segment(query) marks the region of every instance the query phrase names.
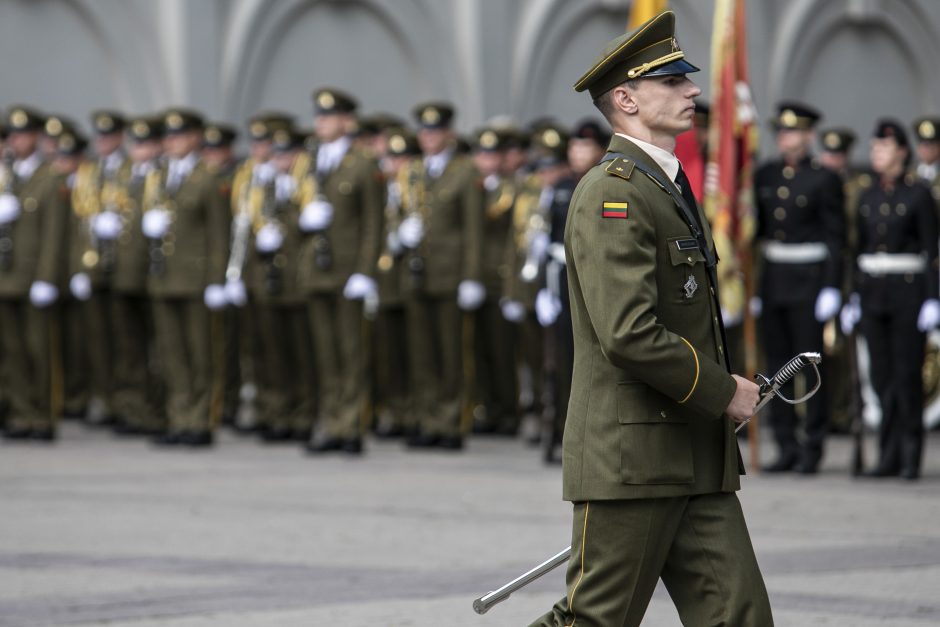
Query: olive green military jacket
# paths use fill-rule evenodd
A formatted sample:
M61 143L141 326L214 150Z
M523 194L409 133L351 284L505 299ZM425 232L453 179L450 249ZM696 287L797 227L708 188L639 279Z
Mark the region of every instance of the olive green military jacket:
M628 140L615 135L608 149L628 157L593 167L580 182L573 195L565 233L565 240L575 352L571 395L563 443L563 497L570 501L667 497L738 489L741 466L731 420L722 415L737 387L724 365L718 303L710 286L704 258L671 196L657 183L634 166L638 163L657 172L668 184L668 178L649 156ZM713 247L707 224L699 211L709 245Z
M62 293L66 286L66 231L68 219L70 192L63 177L54 173L49 164L42 163L27 181L14 181L12 191L19 199L21 211L19 217L9 225L0 226L0 239L9 239L12 249L7 267L0 267L0 298L11 299L23 299L28 297L31 284L35 281L44 281L57 286Z
M128 177L124 187L125 203L122 208L124 220L124 229L117 240L116 261L112 278L112 289L116 292L129 295L142 295L146 292L149 264L149 248L147 239L143 234L141 225L144 201L144 177Z
M397 199L392 198L386 182L383 197L384 211L382 217L380 230L381 234L380 241L382 249L376 264L376 279L378 288L380 308L398 308L404 304L403 292L408 271L405 262L405 253L404 249L395 250L388 247L389 235L397 233L398 228L405 217L402 212L400 192Z
M131 164L129 159L125 159L111 181L102 180L100 164L96 162L84 162L76 173L71 199L70 223L68 229L69 237L68 276L81 272L88 274L94 287L100 288L110 283L113 273L117 266L117 254L118 242L107 242L97 241L93 234L91 222L96 214L109 209L116 210L124 222L121 237L126 242L130 237L129 230L134 226L127 220L127 183L130 177Z
M162 298L186 298L201 297L207 284L224 284L230 232L231 214L228 205L228 199L223 197L216 177L209 172L204 162L200 160L189 175L176 190L166 192L164 205L172 215L172 222L160 245L163 260L161 273L151 273L148 279L148 291L151 296ZM159 175L165 181L165 168Z
M443 171L437 178L423 177L422 212L425 222L425 235L418 249L425 260L424 279L422 288L425 293L437 296L447 296L456 293L459 283L465 280L482 281L482 246L484 210L484 192L479 174L469 157L454 154ZM420 158L415 165L423 169Z
M260 218L253 221L253 234L266 223L270 222L278 226L284 238L280 249L272 253L262 253L257 250L253 235L250 240L244 271L247 288L257 302L281 305L298 305L304 302L304 291L301 282L302 273L299 261L301 247L304 241L304 235L298 226L299 208L295 201L289 200L278 202L274 197L274 184L265 188L266 195Z
M547 233L549 228L547 216L541 215L539 205L541 190L540 184L535 176L531 176L517 184L521 187L517 192L513 209L512 234L505 242L503 257L507 270L503 285L503 294L506 298L521 303L531 314L535 309L535 302L538 292L544 285L544 277L542 273L531 281L523 280L521 274L527 258L529 238L538 231Z
M329 242L331 258L330 268L319 268L316 262L318 234L306 234L300 253L300 280L306 292L340 292L351 275L356 272L373 278L380 245L380 225L383 208L383 179L374 159L362 149L352 146L335 169L324 178L322 193L333 206L332 221L323 234ZM316 168L316 159L309 159L311 171ZM304 204L311 199L303 198Z

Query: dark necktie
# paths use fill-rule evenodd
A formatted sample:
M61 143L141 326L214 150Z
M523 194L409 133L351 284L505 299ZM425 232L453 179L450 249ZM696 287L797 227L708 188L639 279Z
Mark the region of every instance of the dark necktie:
M703 228L699 214L697 202L691 189L691 185L683 169L680 165L675 181L679 187L683 198L691 210L699 229Z

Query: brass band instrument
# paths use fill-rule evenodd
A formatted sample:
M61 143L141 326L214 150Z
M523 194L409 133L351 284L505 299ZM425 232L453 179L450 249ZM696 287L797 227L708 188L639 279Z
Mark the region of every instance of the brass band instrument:
M516 225L517 233L522 234L517 239L517 246L524 255L524 261L518 277L525 283L533 283L538 279L541 269L543 255L534 250L533 242L541 235L546 237L549 233L550 223L547 217L548 208L540 196L536 197L532 193L526 200L521 200L521 209L514 218Z
M402 195L403 207L406 218L417 218L426 224L428 211L425 197L426 183L425 174L422 162L416 159L402 170L405 183L402 190L407 190L407 196L403 191ZM406 263L413 287L417 289L424 285L425 259L420 246L409 250Z
M158 162L153 170L148 173L145 183L143 204L148 210L161 207L165 210L169 209L166 189L168 174L167 164ZM151 276L161 276L165 268L164 238L148 238L149 260L149 267L148 271Z

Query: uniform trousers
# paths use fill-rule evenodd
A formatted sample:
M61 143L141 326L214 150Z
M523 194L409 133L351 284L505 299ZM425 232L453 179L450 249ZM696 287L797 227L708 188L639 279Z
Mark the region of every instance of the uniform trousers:
M504 432L513 432L518 426L517 406L518 402L517 377L514 356L514 337L512 324L503 317L499 303L494 299L488 299L475 314L475 369L477 385L477 392L486 409L487 423Z
M0 299L0 353L4 374L2 379L7 386L5 395L9 403L9 413L4 427L9 431L15 431L35 429L44 430L53 428L55 423L53 412L53 391L61 397L62 375L61 350L61 335L62 331L60 308L56 305L41 309L36 308L26 299Z
M112 331L113 331L110 290L102 288L93 292L89 299L78 304L77 313L81 320L80 325L82 334L81 345L87 356L89 394L104 404L105 417L114 413L113 402L113 376L114 360Z
M407 324L412 391L415 414L421 433L430 436L455 436L461 433L460 417L462 381L462 313L459 308L454 294L440 296L434 295L417 294L409 296L407 303Z
M917 329L918 307L897 307L890 311L880 312L867 310L863 299L860 329L868 344L872 385L879 399L882 413L879 468L890 471L909 470L917 472L920 468L924 435L923 414L923 386L921 370L924 362L926 335Z
M155 368L153 314L149 299L142 294L122 293L111 293L110 306L111 332L113 339L113 397L112 409L127 425L145 430L157 430L164 427L162 381Z
M64 398L64 410L67 415L74 416L80 416L85 414L88 406L89 398L89 369L86 347L87 338L84 327L82 311L83 303L73 298L67 296L61 306L63 330Z
M200 298L157 298L152 301L159 358L166 387L166 411L168 422L168 432L173 434L185 431L204 431L210 428L210 402L212 379L212 363L210 323L209 311Z
M348 439L361 436L364 428L363 419L367 398L367 385L365 377L365 353L363 343L364 323L362 302L347 300L340 293L318 292L311 297L308 308L309 322L312 331L313 347L316 358L316 372L318 384L318 416L315 430L326 437Z
M571 558L567 570L567 594L549 613L532 623L532 627L632 627L640 625L658 580L662 579L684 625L691 627L772 627L773 619L766 591L739 502L735 493L712 493L685 497L579 502L574 504Z
M376 403L379 408L383 428L388 429L400 428L411 430L417 426L409 409L410 400L409 387L409 365L406 314L404 306L395 305L381 308L375 321L375 393Z
M308 433L312 427L316 406L316 380L314 355L307 310L304 304L262 303L252 304L250 319L253 326L254 366L255 377L258 388L258 404L260 423L270 429L287 429L300 433Z
M765 351L769 376L776 372L790 359L800 352L822 352L823 336L823 325L815 319L815 300L769 305L765 302L760 319L762 339ZM818 462L822 455L824 439L827 431L826 391L824 383L822 389L806 403L805 440L801 450L813 461ZM769 404L770 422L781 457L795 457L800 455L801 447L797 439L797 417L795 406L781 402ZM784 395L793 398L793 382L784 386ZM807 373L807 386L814 384L812 373Z

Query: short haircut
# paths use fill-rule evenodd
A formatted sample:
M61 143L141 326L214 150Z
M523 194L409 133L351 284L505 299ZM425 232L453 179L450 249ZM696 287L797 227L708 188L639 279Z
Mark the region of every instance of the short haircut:
M615 108L612 99L613 90L620 86L631 90L637 90L639 79L628 79L612 88L598 97L593 102L594 106L596 107L608 122L612 124L612 117L615 112Z

